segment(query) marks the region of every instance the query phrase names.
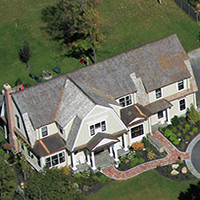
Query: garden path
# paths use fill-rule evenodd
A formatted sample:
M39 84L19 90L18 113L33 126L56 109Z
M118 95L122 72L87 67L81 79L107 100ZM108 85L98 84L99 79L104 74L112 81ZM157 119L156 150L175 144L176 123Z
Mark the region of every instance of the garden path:
M164 158L151 161L141 164L130 169L126 171L121 171L117 170L114 166L107 168L102 171L105 175L113 179L118 180L125 180L133 177L139 175L139 174L148 170L156 168L158 166L162 166L176 162L179 158L186 160L190 159L190 152L181 152L157 130L156 130L152 132L153 135L164 148L167 153L167 156Z

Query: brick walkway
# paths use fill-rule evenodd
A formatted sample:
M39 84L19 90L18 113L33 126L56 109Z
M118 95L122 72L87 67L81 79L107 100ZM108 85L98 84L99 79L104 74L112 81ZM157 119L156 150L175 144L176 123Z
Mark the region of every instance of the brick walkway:
M164 148L167 153L167 156L164 158L152 161L150 161L132 168L126 171L120 171L118 170L114 167L113 166L103 170L103 173L107 176L113 179L118 180L123 180L131 178L143 172L157 167L158 166L162 166L173 163L179 159L180 157L185 160L186 159L190 159L190 152L181 152L173 145L157 130L152 133L154 137L158 140L159 143L163 145Z

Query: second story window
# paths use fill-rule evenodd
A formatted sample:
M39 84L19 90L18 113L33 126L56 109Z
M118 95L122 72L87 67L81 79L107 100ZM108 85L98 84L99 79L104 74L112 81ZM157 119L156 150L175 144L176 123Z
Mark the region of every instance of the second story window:
M178 90L180 90L184 89L184 81L182 80L178 82Z
M127 96L119 99L120 106L121 105L123 107L133 104L132 103L131 95L129 95Z
M44 137L48 135L48 133L47 126L41 128L42 137Z
M157 89L155 90L156 98L157 99L162 97L162 92L160 87L159 89Z
M101 121L103 122L100 122L90 126L90 134L91 136L99 132L107 131L106 130L106 125L105 121Z

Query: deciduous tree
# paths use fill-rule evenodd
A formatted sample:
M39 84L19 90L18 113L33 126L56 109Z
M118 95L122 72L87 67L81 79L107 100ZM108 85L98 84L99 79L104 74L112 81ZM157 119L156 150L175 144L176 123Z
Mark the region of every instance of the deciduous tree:
M22 49L19 50L19 57L22 62L26 63L26 68L28 68L28 62L31 56L31 54L28 42L26 41L25 41Z
M105 37L101 31L102 23L102 19L99 14L97 10L97 6L100 2L100 0L62 0L54 6L49 6L42 10L42 20L45 24L44 30L50 35L52 39L58 41L61 49L67 49L69 55L79 58L84 55L89 56L92 62L96 62L96 49L100 48L100 43ZM94 58L91 57L93 54Z

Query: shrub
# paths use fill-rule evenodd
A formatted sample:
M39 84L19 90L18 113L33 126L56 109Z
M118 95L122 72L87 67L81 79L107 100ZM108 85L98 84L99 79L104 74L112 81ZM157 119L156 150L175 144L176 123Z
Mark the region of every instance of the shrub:
M179 137L181 137L182 134L180 133L182 132L178 132L177 135Z
M168 129L164 132L164 136L169 137L170 137L170 136L172 133L172 131Z
M173 133L171 134L169 139L172 141L174 141L176 139L176 135Z
M196 110L192 104L191 104L189 112L187 114L187 118L190 123L193 124L197 123L200 119L200 115L199 114Z
M127 156L127 158L130 162L131 161L134 159L135 152L131 151L130 151ZM124 161L125 163L125 160Z
M186 129L182 129L183 134L185 134L187 130Z
M180 148L183 150L185 148L185 144L183 140L180 145Z
M192 136L194 133L195 132L190 131L189 134L190 135Z
M7 159L10 157L9 154L5 153L7 154L4 154L4 158Z
M182 129L182 126L180 125L177 126L178 129Z
M149 151L147 155L147 157L149 160L153 160L154 159L156 155L153 151Z
M143 156L142 152L136 152L135 157L139 159L140 158Z
M185 117L181 116L180 118L179 116L179 121L181 125L185 120Z
M175 132L173 133L177 132L177 128L175 127L173 127L172 130L172 132Z
M200 126L200 122L199 120L196 124L199 128Z
M198 132L198 128L196 127L195 126L192 130L193 133L197 133Z
M191 136L187 135L183 138L187 141L191 138L189 137Z
M3 155L4 154L4 150L2 149L0 149L0 155Z
M102 183L108 182L107 181L107 179L105 175L104 177L103 173L99 178L99 182Z
M12 144L6 143L3 145L3 149L6 150L10 150L12 146L10 145Z
M178 116L175 115L171 120L172 125L174 126L178 126L180 124Z
M177 145L181 142L177 139L175 139L173 142L174 145Z
M172 127L172 125L170 124L166 127L169 129L173 128Z
M132 162L131 160L130 166L133 167L138 163L138 158L135 158Z
M185 124L185 129L188 130L190 129L190 125L189 124Z
M58 168L61 170L63 170L64 174L69 175L71 172L70 168L66 166Z
M138 163L142 164L143 163L146 161L142 158L139 158L138 161Z
M144 142L143 144L140 140L140 142L136 142L132 144L132 146L133 150L137 151L138 150L142 150L144 147Z
M151 144L147 138L145 137L142 138L142 143L144 143L144 147L147 148L145 147L150 147L151 145Z
M162 129L163 134L167 129L167 127L165 127L163 128Z
M172 171L172 169L171 165L167 165L167 171L170 172Z

